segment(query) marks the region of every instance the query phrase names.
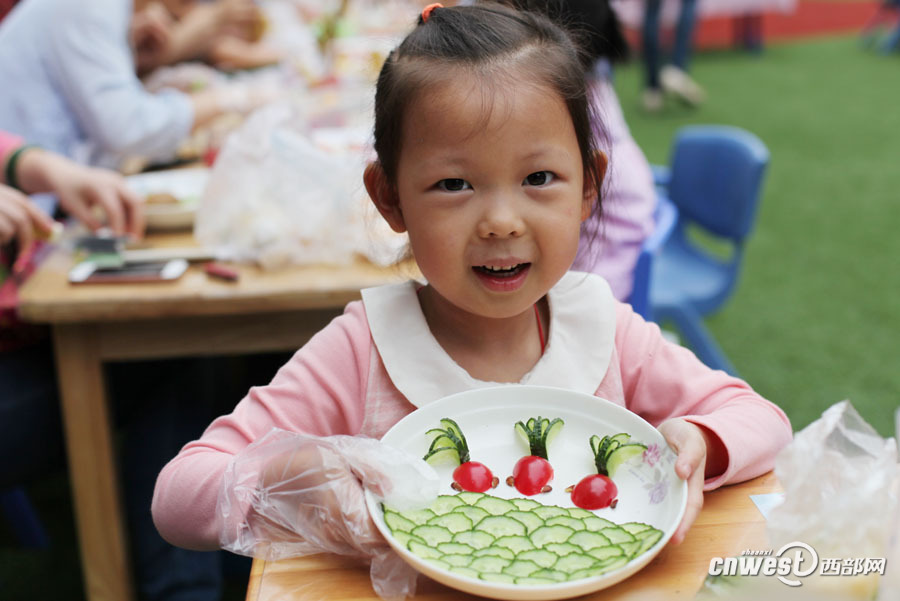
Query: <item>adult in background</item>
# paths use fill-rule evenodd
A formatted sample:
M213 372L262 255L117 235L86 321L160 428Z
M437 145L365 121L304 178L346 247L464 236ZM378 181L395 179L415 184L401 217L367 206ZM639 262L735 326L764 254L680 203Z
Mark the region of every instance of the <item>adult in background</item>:
M152 62L167 46L170 33L153 2L141 0L93 0L79 3L68 0L30 0L18 4L0 24L0 83L5 91L0 97L0 129L17 134L34 143L82 163L112 167L120 166L125 159L136 157L151 161L168 161L175 157L179 144L188 137L192 129L225 112L250 110L264 100L243 85L188 94L169 89L153 94L145 90L136 74L137 63Z

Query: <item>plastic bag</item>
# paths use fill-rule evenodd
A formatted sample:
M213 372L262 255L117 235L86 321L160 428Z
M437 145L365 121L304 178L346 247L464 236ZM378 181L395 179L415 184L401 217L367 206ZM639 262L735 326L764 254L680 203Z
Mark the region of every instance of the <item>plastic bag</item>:
M195 220L195 237L205 246L213 250L218 259L255 262L268 269L305 264L347 264L358 254L380 264L396 261L405 242L402 237L385 236L386 224L372 234L366 215L368 202L362 180L366 157L362 151L346 152L325 149L312 142L321 132L307 130L307 118L299 103L282 102L269 105L253 113L247 121L229 135L213 167ZM377 243L380 235L396 252L385 252ZM345 135L359 137L360 132L346 129Z
M795 435L793 442L780 453L776 460L775 473L785 490L784 502L772 509L768 519L768 532L771 543L776 549L791 542L800 541L814 548L821 563L824 558L876 558L885 556L888 530L897 507L896 491L893 486L898 473L896 441L892 438L884 439L862 418L848 401L843 401L827 409L820 418ZM850 594L871 598L874 587L878 587L878 573L858 578L822 578L818 581L829 588L845 586Z
M222 548L238 554L276 560L325 552L371 560L371 579L375 591L384 599L402 598L414 594L417 572L392 551L369 517L362 486L386 502L401 509L423 508L437 497L439 484L437 474L421 459L370 438L346 436L315 437L274 429L235 457L226 471L218 502L220 541Z

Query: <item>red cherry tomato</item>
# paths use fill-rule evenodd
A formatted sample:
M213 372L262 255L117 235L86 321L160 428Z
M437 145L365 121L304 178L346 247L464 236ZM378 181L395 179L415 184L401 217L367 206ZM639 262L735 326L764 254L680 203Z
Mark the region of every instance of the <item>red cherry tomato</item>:
M458 466L453 473L453 480L464 490L472 492L484 492L492 487L493 475L491 471L482 463L473 461L469 461Z
M607 477L599 474L595 474L584 477L574 488L571 495L572 502L578 507L584 509L591 510L603 508L609 506L616 497L618 492L615 483Z
M522 494L528 496L534 495L541 492L543 488L553 477L553 469L549 462L541 457L530 455L519 459L515 465L512 473L514 486Z

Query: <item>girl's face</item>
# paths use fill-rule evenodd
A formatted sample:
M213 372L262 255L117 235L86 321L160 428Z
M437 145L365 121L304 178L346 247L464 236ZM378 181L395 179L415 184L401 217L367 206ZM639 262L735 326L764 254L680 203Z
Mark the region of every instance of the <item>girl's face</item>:
M575 258L582 221L589 215L595 193L584 181L584 171L574 128L564 100L548 88L534 85L507 86L474 78L450 77L414 102L405 118L402 143L397 169L397 189L393 204L376 203L395 231L407 230L417 264L439 297L466 312L483 317L500 318L514 317L531 308L565 273Z

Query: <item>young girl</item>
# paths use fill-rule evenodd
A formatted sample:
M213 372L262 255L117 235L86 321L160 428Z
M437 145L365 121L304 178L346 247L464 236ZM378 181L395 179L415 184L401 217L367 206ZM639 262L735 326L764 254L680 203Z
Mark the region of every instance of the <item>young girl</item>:
M268 386L253 388L231 414L215 420L200 439L187 445L159 475L152 509L160 533L174 544L201 549L217 548L223 528L216 503L228 467L242 451L275 428L319 436L342 435L377 438L415 408L455 392L502 383L525 383L574 389L618 402L658 427L679 455L675 470L689 484L689 508L673 540L680 541L701 508L703 491L768 472L776 452L792 438L784 413L737 379L705 367L690 351L665 341L656 325L644 322L628 305L615 302L605 281L595 275L567 272L576 254L582 222L600 207L599 193L607 158L594 149L584 78L577 51L564 31L546 18L488 3L450 8L428 6L414 30L388 58L378 80L375 103L375 147L379 158L365 172L365 185L378 210L396 232L408 232L412 250L427 284L411 282L368 290L296 354ZM351 474L355 460L341 461L341 446L313 444L274 466L259 466L260 487L280 478L280 490L311 491L325 479L341 480L344 491L338 503L300 494L289 512L305 517L305 535L337 541L359 552L371 528L364 506L354 505L361 483L374 478L370 472ZM240 532L258 532L260 518L247 499L237 512Z

